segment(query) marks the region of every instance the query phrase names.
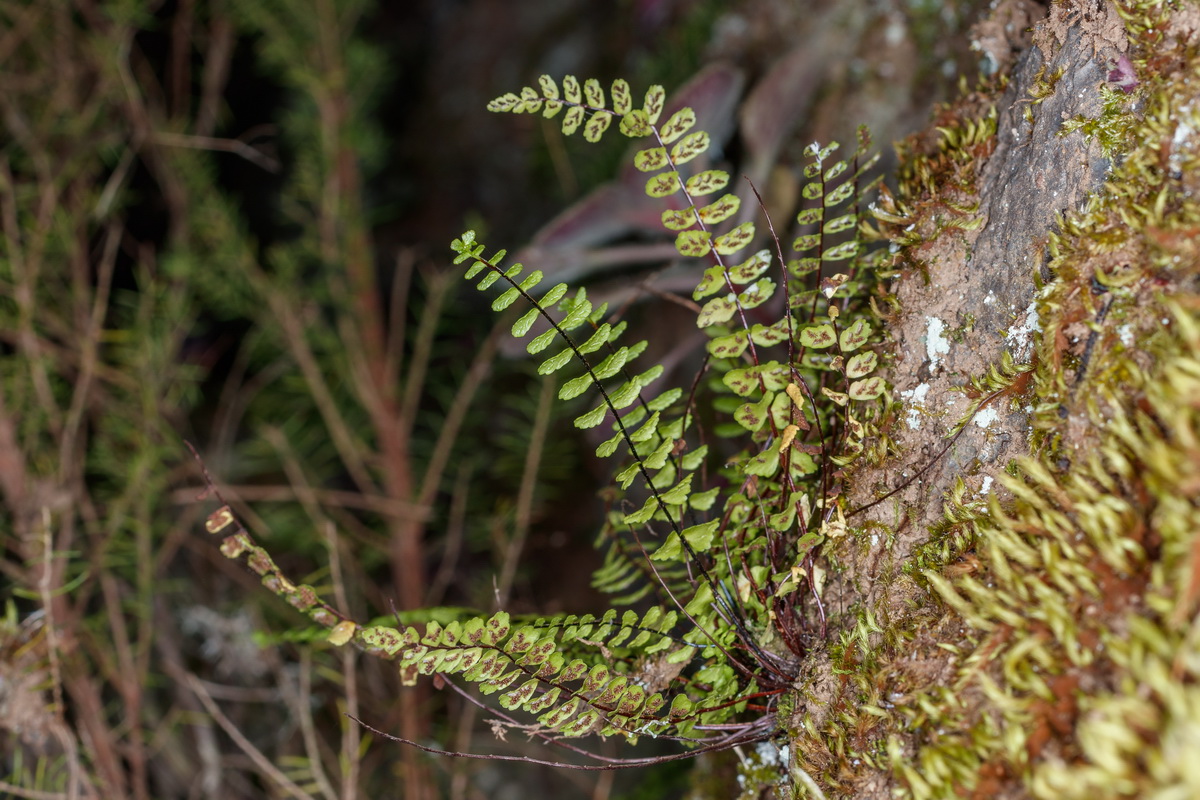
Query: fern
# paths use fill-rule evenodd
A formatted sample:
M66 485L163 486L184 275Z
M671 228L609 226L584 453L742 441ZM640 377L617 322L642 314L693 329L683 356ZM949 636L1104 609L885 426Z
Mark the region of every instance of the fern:
M825 537L844 528L837 472L857 456L888 388L876 370L875 331L866 311L874 261L865 252L860 198L873 187L865 131L848 161L835 158L838 144L807 148L803 199L789 260L773 230L763 238L753 221L733 224L745 198L730 189L730 174L718 168L693 169L711 143L690 108L681 108L660 123L666 105L663 87L653 86L636 108L628 84L618 79L606 93L598 81L542 77L537 85L492 100L490 111L561 116L562 131L597 142L612 130L645 142L632 161L646 176L645 192L663 200L662 226L682 258L703 261L693 298L701 304L696 323L707 335L705 378L659 391L663 365L639 363L649 343L629 340L627 323L607 319L605 305L594 306L583 287L543 286L545 276L484 247L472 230L453 241L454 260L480 291L500 290L490 304L497 313L521 303L525 309L510 330L539 361L538 373L559 378L558 397L565 401L593 392L595 403L574 421L582 430L607 424L610 434L596 449L598 457L612 458L620 502L610 507L598 540L606 556L593 581L618 606L598 615L514 619L506 612L403 627L357 625L285 580L240 527L223 548L228 555L246 556L269 585L333 631L331 638L397 661L405 685L427 674L491 697L502 725L514 725L551 742L594 734L677 738L698 752L766 738L773 730L772 715L823 615L813 581L814 560ZM236 520L223 508L210 526L218 531Z
M538 85L494 100L490 110L553 116L564 110L563 134L582 129L588 141L598 141L616 122L621 134L651 141L634 155L634 166L648 174L645 192L668 203L661 220L681 256L709 261L692 297L704 302L696 322L711 335L707 350L721 391L743 400L730 413L738 438L749 441L723 485L702 486L700 476L708 455L679 387L646 397L642 391L663 372L658 364L635 375L630 365L647 344L617 345L624 324L614 326L578 292L560 283L539 299L532 294L542 275L522 276L522 265L503 266L504 251L488 258L470 230L452 244L456 263L471 262L465 276L484 290L500 279L509 285L492 306L499 311L521 297L531 306L512 331L523 337L541 315L551 326L526 348L536 354L556 338L566 346L541 364L539 372L551 374L575 362L583 371L563 384L558 396L567 400L595 388L599 404L575 420L584 429L611 419L613 435L596 449L601 458L623 451L626 462L615 474L622 491L642 477L645 500L611 513L603 536L610 544L595 583L626 605L659 590L691 625L683 641L708 648L674 648L669 655L701 675L718 677L701 696L675 695L668 716L569 726L570 732L691 732L695 704L724 707L701 714L700 723L723 721L750 695L765 687L768 695L782 691L802 650L803 632L793 624L798 577L821 535L813 509L831 509L832 465L848 463L860 449L864 428L853 409L870 405L887 387L873 372L879 360L868 346L874 331L855 303L865 289L859 270L865 263L858 200L871 185L863 177L875 159L863 159L869 142L864 132L851 162L832 158L838 145L809 147L802 195L808 203L796 219L801 234L792 243L798 257L786 262L763 249L746 255L758 236L754 222L721 228L741 208L742 198L727 190L731 176L717 168L687 174L687 165L709 149L709 134L695 130L695 113L684 107L658 125L665 103L661 87L651 87L641 108L633 108L626 83L613 82L611 109L598 82L564 79L561 92L553 79L543 75ZM791 651L780 653L763 645L773 624ZM650 654L645 631L630 643L626 656ZM752 311L772 308L777 318L753 322ZM612 710L592 707L586 720L611 718ZM580 705L603 688L585 686ZM783 360L765 358L781 346L788 351ZM665 619L663 607L654 606L655 619Z

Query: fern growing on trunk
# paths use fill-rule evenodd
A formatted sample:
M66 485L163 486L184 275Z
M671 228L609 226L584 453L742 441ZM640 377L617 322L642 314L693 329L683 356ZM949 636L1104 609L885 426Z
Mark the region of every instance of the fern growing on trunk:
M454 260L482 292L501 286L491 305L496 312L524 303L511 335L524 340L542 375L565 375L557 394L564 402L592 392L595 405L574 420L578 428L608 427L611 434L595 449L598 457L619 459L613 472L623 500L610 510L600 535L606 557L593 582L613 597L613 607L597 615L515 618L504 612L408 627L360 626L321 601L310 587L291 585L225 506L210 518L210 531L228 532L222 552L245 560L270 588L330 630L330 640L396 660L405 685L426 674L461 691L475 687L501 722L579 752L563 740L591 735L670 738L685 746L676 758L770 737L775 711L794 681L800 658L823 632L821 542L846 530L839 483L842 468L864 452L864 440L887 406L887 385L875 372L878 362L869 302L875 261L865 251L861 199L872 186L865 131L848 159L836 159L837 145L809 146L792 258L787 258L772 225L764 237L753 222L732 223L753 190L732 191L730 174L719 168L696 169L710 149L710 138L686 106L667 116L664 90L654 85L637 106L627 83L617 79L606 94L599 81L542 77L538 85L493 100L490 111L562 116L562 130L597 142L612 128L649 144L634 155L635 167L647 174L646 194L663 200L662 223L681 257L697 261L697 324L708 336L702 372L687 384L654 391L666 372L662 364L636 364L649 342L628 342L628 327L588 300L586 289L559 282L546 289L542 272L507 263L504 249L489 255L472 230L453 241ZM606 759L594 769L664 760Z

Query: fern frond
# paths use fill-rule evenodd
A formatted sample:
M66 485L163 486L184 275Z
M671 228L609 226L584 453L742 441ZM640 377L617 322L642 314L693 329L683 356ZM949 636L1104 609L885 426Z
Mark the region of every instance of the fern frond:
M491 112L526 113L542 113L545 118L552 118L566 109L562 124L563 135L572 135L583 125L585 140L598 143L615 119L621 119L619 127L622 133L633 138L647 135L650 126L656 122L663 106L664 94L662 87L654 86L647 92L642 109L634 109L628 84L623 80L614 80L611 91L612 107L607 106L603 88L596 79L587 79L581 87L576 77L569 75L563 79L561 95L558 86L550 75L542 75L539 79L539 88L525 87L518 93L508 93L492 100L487 107Z
M423 632L411 627L402 632L384 627L365 628L360 635L364 644L397 659L405 681L415 681L417 675L458 675L477 686L484 695L501 693L498 702L506 710L523 710L534 716L545 730L564 737L580 737L591 733L622 734L631 739L642 733L658 734L692 714L692 703L683 693L673 696L669 714L658 713L668 704L662 692L649 692L603 662L564 657L562 647L578 640L609 654L634 651L650 655L678 645L680 640L671 633L678 616L654 606L642 615L629 610L619 617L614 609L598 617L589 615L553 618L526 625L513 625L508 614L500 612L485 620L475 618L461 625L455 621L444 627L431 621ZM686 645L675 649L666 657L677 662L690 659L696 650Z

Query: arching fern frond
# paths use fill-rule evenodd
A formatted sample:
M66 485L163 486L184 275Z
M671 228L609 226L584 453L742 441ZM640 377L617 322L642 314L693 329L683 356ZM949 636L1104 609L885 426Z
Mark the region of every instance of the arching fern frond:
M665 93L661 86L653 86L648 90L642 107L634 110L629 86L626 81L619 79L612 83L611 92L612 106L606 106L604 90L596 79L587 79L581 87L575 76L567 75L562 82L562 93L551 75L541 75L538 88L524 87L520 94L508 93L491 101L487 107L490 112L541 113L548 119L567 109L561 124L564 135L571 135L584 125L584 138L591 142L598 142L615 119L620 119L620 131L630 137L644 136L657 121L663 109Z

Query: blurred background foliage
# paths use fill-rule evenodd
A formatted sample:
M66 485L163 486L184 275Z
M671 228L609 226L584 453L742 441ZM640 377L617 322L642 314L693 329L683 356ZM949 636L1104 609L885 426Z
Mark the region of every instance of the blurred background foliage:
M387 668L307 641L295 615L222 558L203 533L202 476L184 441L193 443L222 490L284 567L360 619L434 605L593 612L600 602L583 579L597 563L590 542L602 484L526 363L497 356L505 328L444 268L446 245L468 222L515 246L617 171L623 152L617 139L586 155L538 120L488 116L485 101L547 72L679 86L707 61L731 62L754 83L784 56L820 41L792 70L814 87L794 109L796 146L778 154L785 179L801 145L870 123L885 144L916 126L973 62L962 35L977 3L664 0L364 3L357 0L0 1L0 595L0 794L22 798L505 797L534 788L561 796L644 796L677 793L687 770L672 764L651 781L435 760L369 741L340 714L367 707L379 727L465 749L522 753L525 742L499 742L429 686L403 694ZM736 134L725 157L738 160Z

